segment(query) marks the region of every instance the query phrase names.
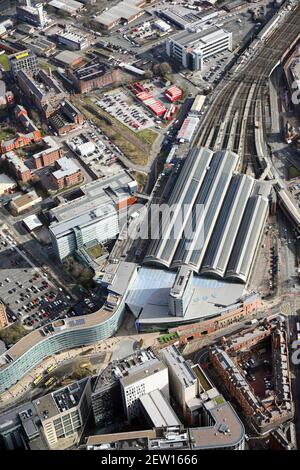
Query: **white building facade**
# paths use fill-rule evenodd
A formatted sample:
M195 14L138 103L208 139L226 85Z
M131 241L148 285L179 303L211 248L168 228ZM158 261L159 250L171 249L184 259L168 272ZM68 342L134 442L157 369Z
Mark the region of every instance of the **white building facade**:
M219 28L214 27L214 28L205 29L197 32L183 31L167 39L166 44L166 52L169 57L181 63L183 67L193 70L202 70L205 59L217 54L226 50L232 50L232 33Z

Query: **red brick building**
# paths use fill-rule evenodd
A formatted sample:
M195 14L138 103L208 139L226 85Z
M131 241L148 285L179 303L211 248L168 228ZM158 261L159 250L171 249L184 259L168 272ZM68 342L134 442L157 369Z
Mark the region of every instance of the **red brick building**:
M74 161L66 157L64 157L59 159L56 163L56 171L53 172L52 175L53 184L57 190L72 186L78 183L82 180L82 174L80 168L76 165Z
M31 180L31 171L18 156L14 151L10 151L8 152L7 152L2 155L2 159L7 162L8 166L8 170L10 174L12 174L15 178L16 179L25 183Z
M49 122L53 129L60 135L64 135L70 132L75 129L80 125L84 123L85 119L84 115L69 101L65 100L61 105L60 110L50 118Z
M120 81L121 77L120 69L114 69L103 63L96 62L98 63L91 63L87 65L76 70L67 69L68 78L71 79L75 88L77 92L83 93L91 91L98 88L102 88L108 85L114 84Z
M14 111L15 117L22 125L26 132L27 133L17 133L15 138L5 141L1 141L0 146L0 152L3 153L11 151L31 144L41 140L41 133L40 131L29 117L27 111L23 106L17 105Z
M43 143L45 148L39 152L33 155L34 165L36 169L39 169L47 166L52 165L59 159L62 157L63 153L62 147L56 143L52 137L48 136L43 138Z

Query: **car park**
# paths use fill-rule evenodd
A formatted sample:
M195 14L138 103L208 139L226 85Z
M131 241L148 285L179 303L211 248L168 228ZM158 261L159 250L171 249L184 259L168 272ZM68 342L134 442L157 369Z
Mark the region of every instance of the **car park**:
M40 274L36 272L36 268L29 266L25 268L19 268L21 263L24 267L24 263L28 264L26 260L19 251L15 251L10 256L10 267L7 266L7 257L6 253L9 245L13 241L9 240L7 245L0 243L0 268L4 276L9 269L9 277L4 277L6 282L0 284L0 296L5 305L9 306L8 313L9 321L12 322L20 319L27 326L33 326L29 323L33 320L37 321L41 324L45 321L49 321L47 315L43 316L46 310L42 313L40 309L42 302L46 308L56 300L56 314L62 314L72 306L72 298L68 294L68 300L63 289L57 287L51 282L45 280ZM6 241L3 235L0 235L0 242ZM40 293L43 290L44 299Z

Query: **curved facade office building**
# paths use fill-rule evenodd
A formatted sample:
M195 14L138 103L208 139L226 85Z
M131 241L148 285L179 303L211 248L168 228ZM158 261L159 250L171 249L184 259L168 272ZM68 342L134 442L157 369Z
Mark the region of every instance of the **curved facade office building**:
M97 341L106 339L113 335L120 327L125 309L125 298L127 293L136 274L136 265L132 263L120 263L113 273L109 273L108 295L105 303L101 309L94 313L84 316L59 320L51 323L30 333L24 337L1 356L0 357L0 392L4 391L14 384L46 358L65 350L95 343Z

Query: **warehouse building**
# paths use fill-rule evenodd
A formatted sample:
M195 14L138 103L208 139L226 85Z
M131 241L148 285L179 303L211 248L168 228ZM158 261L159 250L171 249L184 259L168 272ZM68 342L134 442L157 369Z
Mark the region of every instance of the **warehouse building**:
M56 44L53 42L41 37L33 36L35 37L28 37L26 38L22 41L21 42L24 46L25 48L30 50L34 53L40 56L47 57L49 57L56 52Z
M83 93L91 91L97 88L102 88L109 85L115 84L120 81L121 74L119 69L115 69L111 67L106 64L99 61L94 61L75 70L67 69L67 77L72 81L73 85L78 92Z
M65 32L58 33L56 37L57 37L58 44L64 46L68 49L72 50L81 50L88 47L89 45L89 41L86 35L81 34L73 32L65 31Z
M104 31L109 31L116 26L121 23L128 24L135 20L144 14L144 11L141 7L146 3L145 0L124 0L98 16L93 20L94 25L100 29Z
M206 99L206 96L204 95L198 94L195 98L189 113L192 116L197 116L200 114L201 114L204 103Z
M183 122L181 127L177 135L177 139L178 139L180 143L188 142L192 142L191 141L199 124L199 118L195 116L188 116Z
M188 155L168 201L169 207L176 208L168 213L167 207L162 208L162 225L153 222L153 231L148 251L143 263L170 268L177 268L181 266L187 266L195 272L247 282L268 212L268 198L270 191L270 184L255 182L250 176L240 175L233 176L238 162L238 156L231 151L220 151L214 152L206 148L192 149Z
M169 57L178 62L181 63L184 68L188 68L192 70L202 70L204 63L204 59L217 54L226 50L232 50L232 33L216 27L213 27L195 32L191 32L187 30L178 33L166 40L166 52Z
M61 104L59 110L49 119L49 123L56 132L60 135L64 135L75 129L84 123L85 119L84 115L68 100L64 100Z
M81 248L87 243L95 240L101 243L103 243L115 238L119 232L118 210L137 201L130 186L135 181L127 171L122 171L117 174L104 179L95 181L87 184L81 187L82 196L76 199L51 210L52 220L50 227L50 233L55 251L57 255L61 260Z
M82 64L84 61L83 57L75 52L66 50L67 51L62 51L58 53L55 57L55 62L59 65L63 67L69 67L74 68Z
M34 190L25 194L14 199L10 202L10 209L12 213L17 215L31 208L42 201L42 198L38 196Z
M84 4L75 0L53 0L48 3L48 8L52 10L57 13L61 12L67 14L71 16L75 16L78 12L84 8Z
M208 9L206 12L205 10L200 12L196 10L192 11L188 8L177 5L172 7L172 9L168 8L161 10L156 11L161 17L165 19L172 24L181 29L189 29L204 26L205 23L210 22L217 19L220 14L220 12L214 9Z

